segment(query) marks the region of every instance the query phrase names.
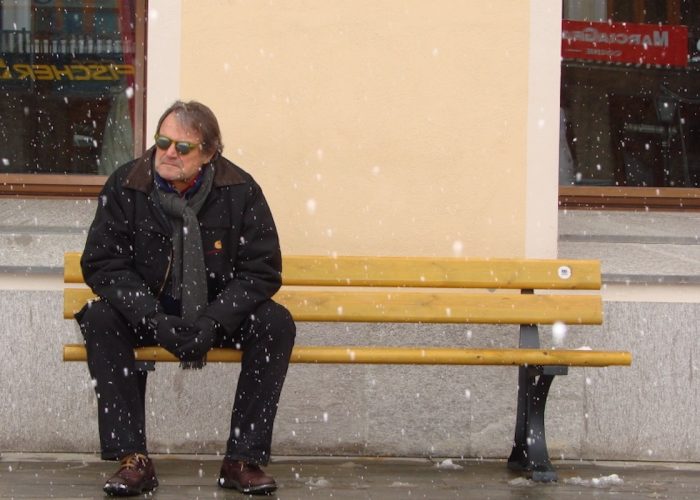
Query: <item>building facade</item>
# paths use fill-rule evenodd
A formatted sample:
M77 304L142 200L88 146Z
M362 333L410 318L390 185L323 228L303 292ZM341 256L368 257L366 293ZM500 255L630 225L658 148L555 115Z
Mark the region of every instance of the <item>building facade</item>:
M685 2L596 2L364 0L355 1L281 0L272 2L1 0L0 102L0 290L5 351L0 373L7 404L0 407L0 450L93 452L97 447L94 397L85 365L60 363L60 345L81 340L76 325L61 319L61 259L65 250L81 250L104 176L125 159L149 146L159 114L175 99L197 99L211 106L221 121L226 156L253 174L263 187L275 215L285 254L324 254L601 258L604 270L606 323L591 336L571 328L566 345L631 350L633 367L575 371L555 382L548 436L555 457L644 460L698 460L697 330L700 296L699 218L692 205L697 193L694 57L698 13ZM515 403L514 383L505 384L502 368L292 366L276 425L275 454L352 454L502 457L509 453ZM151 379L149 432L154 452L216 452L224 441L230 394L222 394L225 379L235 384L236 366L210 366L201 374L182 373L175 367L159 367ZM567 56L570 42L597 28L597 45L635 33L601 31L600 21L609 26L626 23L685 26L686 62L631 62ZM472 341L459 328L380 328L361 324L356 341L445 345ZM322 342L321 337L347 335L345 326L299 325L300 342ZM513 345L514 332L473 326L473 335L499 345ZM659 3L666 18L651 16Z

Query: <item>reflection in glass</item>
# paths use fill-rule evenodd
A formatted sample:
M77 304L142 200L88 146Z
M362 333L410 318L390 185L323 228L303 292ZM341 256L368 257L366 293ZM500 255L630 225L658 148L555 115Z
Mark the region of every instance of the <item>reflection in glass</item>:
M669 0L563 0L560 161L560 185L601 186L700 187L700 73L700 2L681 2Z
M0 0L0 173L58 173L107 174L133 157L134 115L134 0Z

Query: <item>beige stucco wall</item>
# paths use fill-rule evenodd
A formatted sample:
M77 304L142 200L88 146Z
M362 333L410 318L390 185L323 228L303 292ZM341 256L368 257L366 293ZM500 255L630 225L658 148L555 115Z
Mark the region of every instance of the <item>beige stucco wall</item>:
M532 168L542 144L556 151L544 118L557 117L558 99L547 90L558 84L558 48L540 35L543 31L532 23L533 14L540 26L555 21L555 38L560 12L536 13L541 8L519 0L484 2L477 0L368 0L190 1L150 1L148 105L149 125L173 98L198 99L210 105L219 116L228 157L253 174L262 185L275 214L285 253L427 255L553 256L556 248L556 194L556 168L554 156ZM541 179L543 170L553 178L547 193L528 188L528 172ZM539 79L533 79L529 66L538 63ZM529 92L534 85L543 95Z

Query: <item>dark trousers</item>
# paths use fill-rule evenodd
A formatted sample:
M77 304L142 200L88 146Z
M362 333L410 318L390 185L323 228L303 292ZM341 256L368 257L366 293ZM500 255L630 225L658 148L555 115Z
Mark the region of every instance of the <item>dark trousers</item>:
M96 391L98 406L98 421L102 459L115 460L134 452L147 453L145 421L145 399L147 372L135 370L133 347L156 345L154 335L145 326L131 327L120 314L104 301L96 301L87 306L77 316L85 341L88 358L88 366ZM235 333L229 335L222 331L217 332L217 346L232 347L243 351L240 374L232 410L230 435L227 444L226 457L262 465L269 462L274 420L295 337L296 329L290 313L282 306L270 300L260 305Z

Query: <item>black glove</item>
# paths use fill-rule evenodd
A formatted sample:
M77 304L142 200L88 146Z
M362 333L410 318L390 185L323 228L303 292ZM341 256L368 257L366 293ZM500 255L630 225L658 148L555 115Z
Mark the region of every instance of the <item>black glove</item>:
M185 321L177 316L160 313L156 313L147 318L147 325L154 331L156 342L182 360L180 353L182 347L195 339L200 331L192 324Z
M178 348L178 356L181 361L194 361L201 360L212 347L214 343L216 334L217 323L210 318L203 316L196 320L194 326L198 332L194 338L189 339Z

